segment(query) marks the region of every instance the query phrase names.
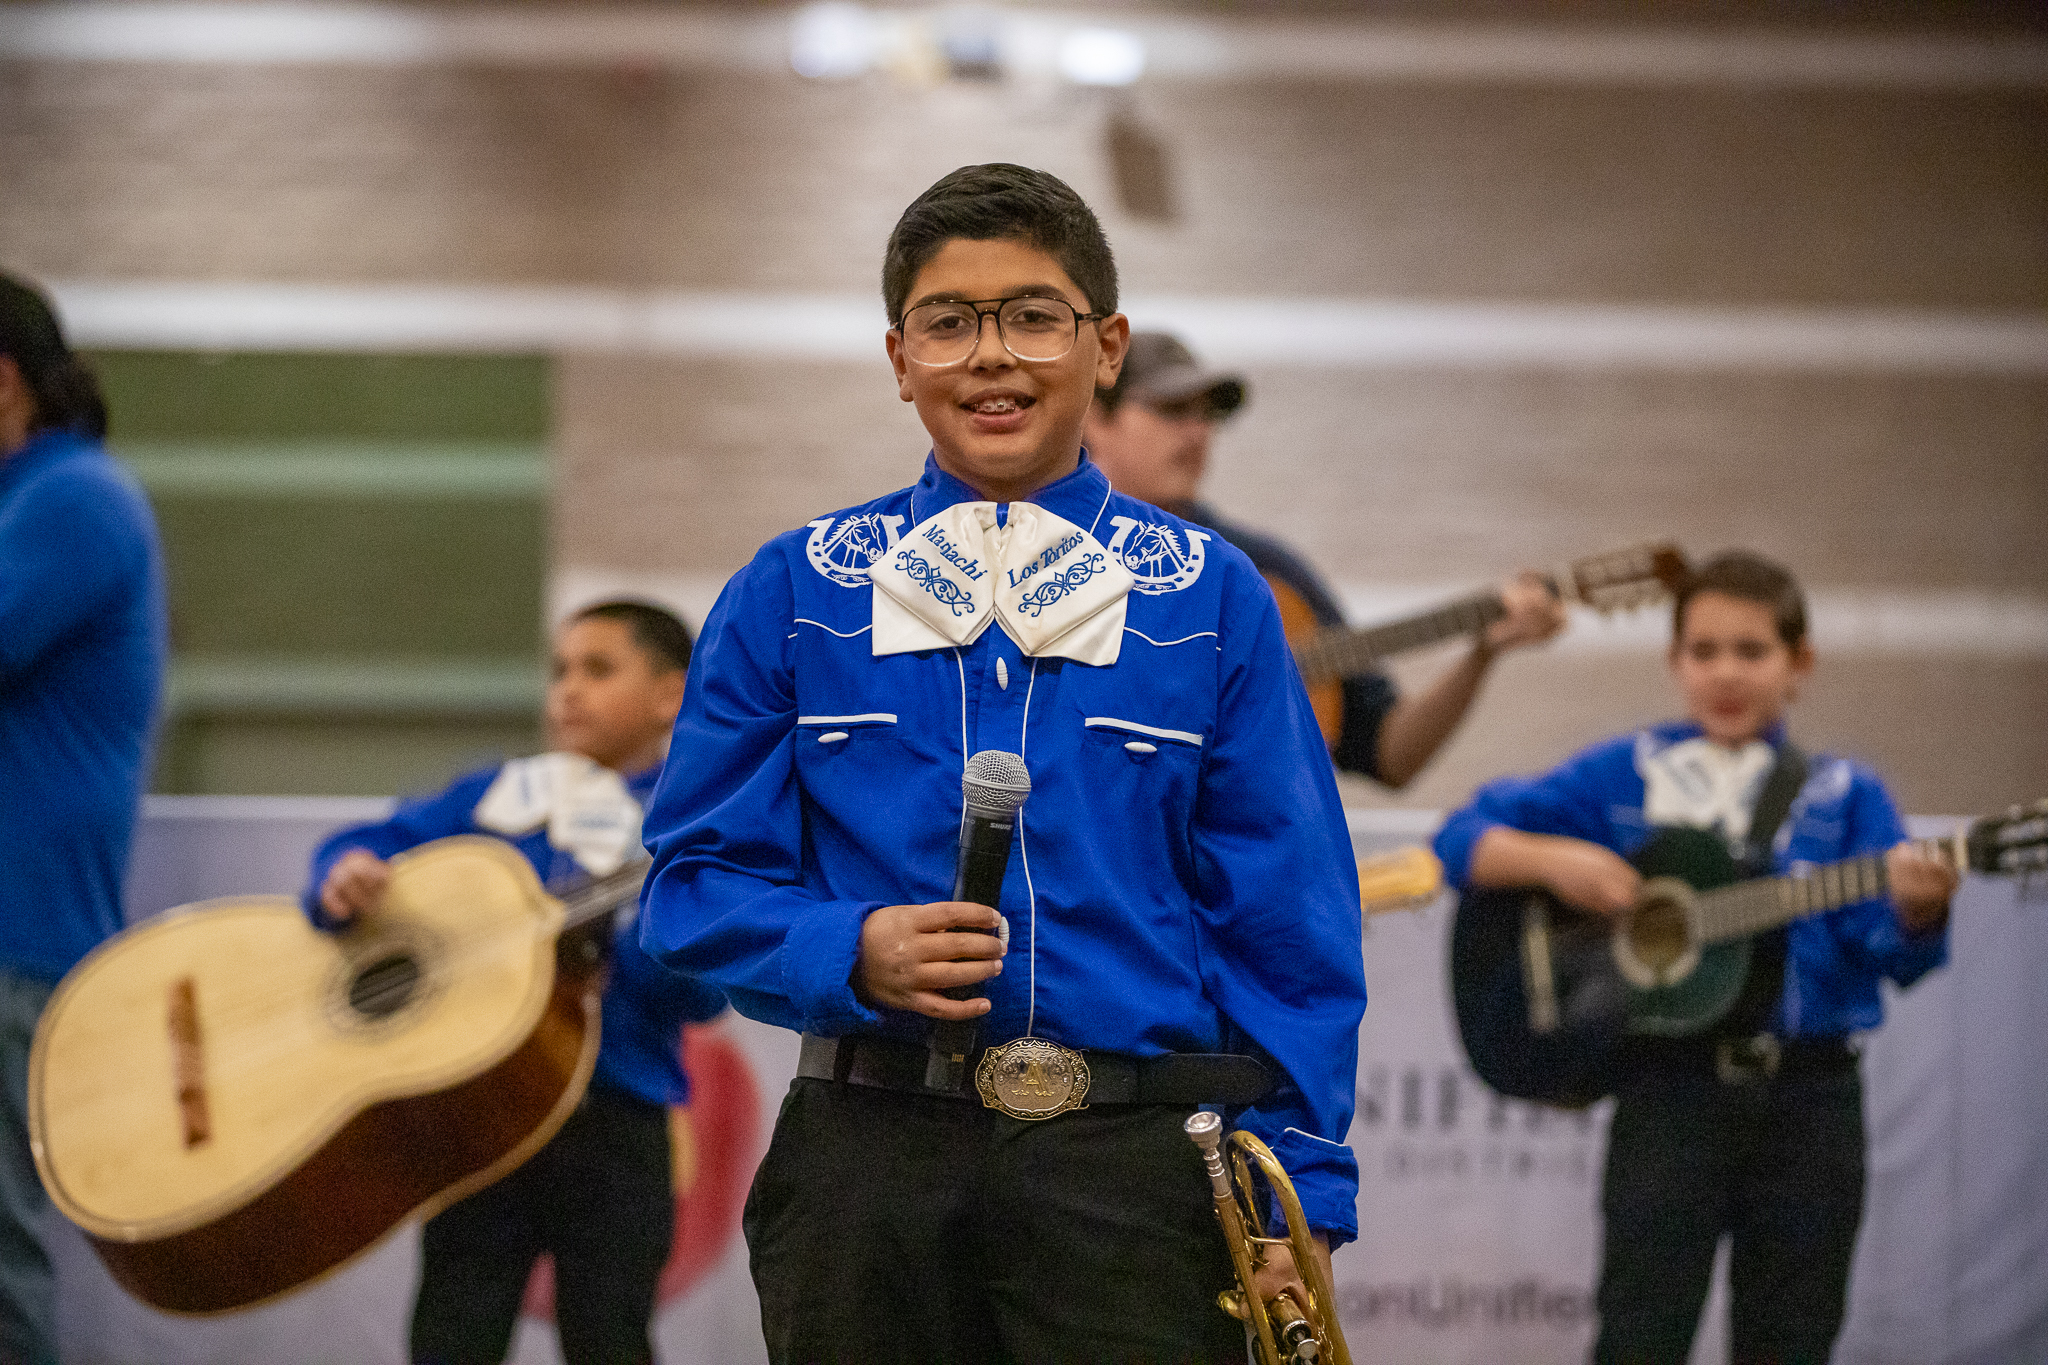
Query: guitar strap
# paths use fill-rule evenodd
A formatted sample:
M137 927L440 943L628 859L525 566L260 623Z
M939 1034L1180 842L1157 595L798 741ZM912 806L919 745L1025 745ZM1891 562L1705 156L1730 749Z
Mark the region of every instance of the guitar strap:
M1787 951L1788 927L1780 926L1753 938L1749 969L1740 994L1715 1031L1718 1037L1746 1038L1769 1031L1782 990ZM1775 836L1807 778L1809 767L1805 754L1788 739L1780 746L1776 762L1759 795L1739 863L1740 875L1746 879L1770 875L1773 864L1772 852Z

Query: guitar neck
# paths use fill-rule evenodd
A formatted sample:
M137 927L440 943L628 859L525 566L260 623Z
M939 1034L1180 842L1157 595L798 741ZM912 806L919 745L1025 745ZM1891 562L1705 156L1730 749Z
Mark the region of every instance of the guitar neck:
M1704 893L1698 899L1703 943L1711 944L1732 941L1885 894L1889 890L1884 854L1879 852L1821 866L1803 873L1741 882ZM1960 870L1969 867L1965 834L1913 841L1921 852Z
M1318 632L1294 650L1297 664L1307 684L1368 671L1379 659L1460 636L1476 635L1507 613L1499 593L1481 593L1411 617L1372 627L1334 627Z
M563 899L564 920L561 927L564 932L577 926L610 914L622 901L637 895L651 861L642 857L579 887Z

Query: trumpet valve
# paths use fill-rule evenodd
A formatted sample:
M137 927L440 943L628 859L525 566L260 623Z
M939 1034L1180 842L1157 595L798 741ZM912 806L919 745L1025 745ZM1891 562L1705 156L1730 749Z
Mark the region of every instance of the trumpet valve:
M1320 1345L1309 1322L1290 1294L1283 1292L1268 1303L1268 1315L1274 1326L1276 1341L1286 1353L1284 1359L1294 1365L1315 1365L1320 1359Z

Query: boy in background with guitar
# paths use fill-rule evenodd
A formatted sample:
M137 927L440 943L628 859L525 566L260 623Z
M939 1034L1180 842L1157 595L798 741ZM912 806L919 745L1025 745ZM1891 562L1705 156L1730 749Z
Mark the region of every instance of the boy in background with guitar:
M545 1251L555 1256L558 1332L568 1365L615 1365L653 1360L648 1332L658 1280L671 1248L674 1213L668 1110L689 1097L679 1046L682 1025L721 1013L725 1000L714 989L660 968L642 951L631 923L613 935L597 1064L583 1102L545 1147L510 1175L429 1219L423 1232L421 1278L409 1335L415 1365L496 1365L505 1358L532 1264ZM569 619L555 638L545 717L552 752L463 776L438 795L406 802L387 821L341 830L316 852L305 906L317 925L334 928L375 907L389 878L389 858L429 841L458 834L494 834L516 845L551 889L610 872L638 854L641 806L653 788L681 700L692 643L687 627L660 607L622 600L587 607Z
M1733 1360L1781 1365L1823 1365L1841 1322L1865 1179L1860 1078L1850 1036L1881 1022L1880 976L1906 985L1946 959L1946 920L1957 874L1909 846L1895 805L1874 773L1845 759L1803 756L1785 737L1785 712L1814 665L1803 596L1788 571L1749 552L1728 552L1705 564L1677 597L1669 662L1690 719L1617 737L1582 752L1541 778L1496 780L1447 820L1435 843L1449 879L1463 888L1541 886L1581 910L1614 916L1635 907L1644 878L1627 859L1664 825L1717 831L1751 877L1883 851L1889 894L1792 922L1753 940L1748 979L1726 1015L1697 1034L1623 1037L1603 1193L1605 1227L1596 1362L1685 1362L1722 1233L1732 1235Z
M1279 541L1224 519L1197 497L1215 427L1242 405L1247 393L1242 377L1201 367L1183 342L1168 333L1134 333L1116 385L1098 391L1084 428L1084 445L1117 490L1207 528L1245 553L1276 590L1290 642L1298 648L1305 631L1344 624L1336 598L1313 569ZM1326 703L1317 702L1337 767L1366 775L1397 791L1414 779L1462 722L1496 656L1505 650L1549 640L1566 624L1563 604L1534 573L1524 573L1504 584L1499 592L1507 613L1476 638L1470 651L1422 691L1403 698L1377 669L1341 681L1341 718L1325 718Z

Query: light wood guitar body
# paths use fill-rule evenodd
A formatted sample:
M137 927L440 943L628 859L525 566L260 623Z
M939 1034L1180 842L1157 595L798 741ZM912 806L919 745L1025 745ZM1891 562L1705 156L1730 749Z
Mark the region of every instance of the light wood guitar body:
M1444 887L1442 865L1430 849L1418 846L1406 846L1360 859L1357 863L1362 912L1367 917L1407 909L1419 909L1432 903Z
M32 1148L40 1175L59 1209L83 1229L116 1279L146 1303L197 1314L241 1307L288 1291L344 1263L412 1214L431 1213L510 1171L547 1141L576 1105L594 1063L599 1037L598 977L588 964L556 965L565 906L544 893L526 860L500 840L468 837L438 841L394 860L388 893L378 908L338 935L315 930L290 897L248 897L200 903L142 923L102 945L59 984L33 1041L29 1087Z

